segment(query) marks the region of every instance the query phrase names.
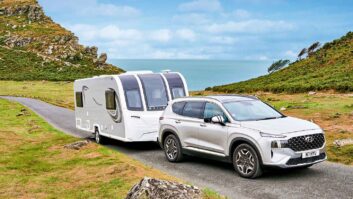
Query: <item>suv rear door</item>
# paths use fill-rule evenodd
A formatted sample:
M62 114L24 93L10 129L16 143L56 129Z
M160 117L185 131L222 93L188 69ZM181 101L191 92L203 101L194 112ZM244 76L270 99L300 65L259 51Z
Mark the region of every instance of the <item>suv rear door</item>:
M174 119L176 129L178 130L178 135L182 143L183 147L195 147L199 148L198 141L198 135L200 128L200 126L203 122L203 111L205 103L206 102L198 101L185 101L184 107L183 107L182 111L177 112L176 114L180 114ZM177 106L176 104L182 102L178 102L173 104L173 106Z

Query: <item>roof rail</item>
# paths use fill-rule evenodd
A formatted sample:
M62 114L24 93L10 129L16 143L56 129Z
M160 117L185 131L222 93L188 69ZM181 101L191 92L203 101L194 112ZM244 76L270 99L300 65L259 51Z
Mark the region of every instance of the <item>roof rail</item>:
M209 95L209 97L214 96L232 96L241 97L245 97L253 99L258 99L258 97L253 95L248 95L234 94L217 94L215 95Z

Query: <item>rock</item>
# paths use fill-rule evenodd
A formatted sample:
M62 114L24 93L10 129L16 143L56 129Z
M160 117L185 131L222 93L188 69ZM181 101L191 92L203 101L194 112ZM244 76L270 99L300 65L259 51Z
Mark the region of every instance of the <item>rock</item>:
M280 110L281 111L285 111L287 109L285 107L281 107Z
M335 140L333 143L335 146L340 147L347 145L349 145L353 144L353 139L342 139L340 140Z
M202 195L200 190L196 187L172 182L161 180L145 177L138 183L132 187L126 197L126 199L162 199L166 198L175 199L201 199Z
M37 21L42 20L45 16L42 7L37 4L32 4L34 5L18 5L6 7L1 8L0 11L0 15L12 16L16 16L25 15L28 19L30 21Z
M101 66L105 64L107 59L107 54L106 53L102 53L97 60L96 63L98 66Z
M78 150L89 143L91 141L85 140L81 141L79 141L69 144L65 145L64 148Z
M51 55L53 52L53 48L54 48L51 44L48 48L47 53L49 55Z
M308 95L315 95L317 93L313 91L310 91L309 93L308 91Z
M24 37L18 36L14 35L16 36L10 36L4 40L5 45L12 48L15 47L23 47L27 45L33 41L33 39L29 37Z
M85 53L86 54L93 58L97 58L98 54L98 48L94 46L90 47L86 47L84 51Z

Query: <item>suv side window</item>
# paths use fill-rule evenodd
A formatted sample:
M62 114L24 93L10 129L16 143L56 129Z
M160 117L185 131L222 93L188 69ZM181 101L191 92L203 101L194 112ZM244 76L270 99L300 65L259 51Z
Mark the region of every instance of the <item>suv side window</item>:
M182 115L182 112L184 107L186 103L187 102L177 102L173 104L172 107L173 112L179 115Z
M218 105L213 103L207 102L205 106L204 115L204 119L210 120L212 117L217 116L223 116L223 117L227 123L228 119L224 112L223 111Z
M195 118L203 119L203 115L202 115L204 107L205 102L201 102L191 101L192 102L187 102L184 107L182 115L185 116Z

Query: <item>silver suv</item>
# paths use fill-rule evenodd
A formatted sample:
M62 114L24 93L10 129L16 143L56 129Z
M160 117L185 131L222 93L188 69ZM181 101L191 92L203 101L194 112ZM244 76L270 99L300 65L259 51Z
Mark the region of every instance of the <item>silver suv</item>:
M270 106L253 96L230 95L225 96L191 97L177 99L170 102L160 119L159 140L160 145L164 149L166 157L170 162L177 162L183 160L183 154L200 154L225 159L233 163L235 169L240 176L248 178L255 178L261 175L264 167L269 166L288 168L296 167L307 168L326 159L325 146L325 139L323 130L315 124L308 121L286 116L282 114Z

